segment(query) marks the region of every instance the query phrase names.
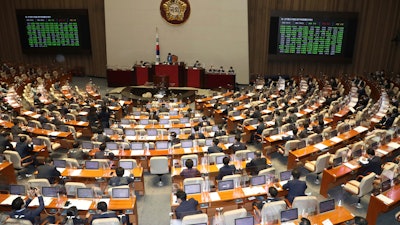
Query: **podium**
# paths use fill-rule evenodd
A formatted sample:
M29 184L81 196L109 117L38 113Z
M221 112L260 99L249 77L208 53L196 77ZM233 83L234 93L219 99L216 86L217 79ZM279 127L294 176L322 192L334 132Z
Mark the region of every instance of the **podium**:
M184 66L180 65L156 65L155 68L155 77L158 76L164 75L169 77L169 82L173 84L177 87L185 85L184 84L183 80L184 72Z
M154 67L144 66L139 65L135 65L134 68L134 77L135 85L139 85L138 86L146 84L148 82L149 82L153 81L152 76L153 73L154 75Z
M235 83L236 75L223 73L205 73L204 80L204 84L203 88L208 88L212 89L222 87L222 88L233 89L235 88Z
M117 70L107 69L107 82L109 87L114 87L127 86L134 85L134 79L133 72L130 70Z
M203 87L203 84L204 70L205 72L204 68L189 67L186 71L186 86L189 87L199 88Z

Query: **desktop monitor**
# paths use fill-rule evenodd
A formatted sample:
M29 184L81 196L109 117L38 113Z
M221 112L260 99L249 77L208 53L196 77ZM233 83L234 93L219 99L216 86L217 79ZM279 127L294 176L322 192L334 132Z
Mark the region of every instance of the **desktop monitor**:
M184 124L185 123L189 123L190 120L189 117L182 117L184 118L180 118L180 123Z
M211 138L209 138L205 140L205 146L212 146L213 144L213 139Z
M53 165L58 168L66 168L66 160L53 160Z
M119 161L119 167L125 168L123 169L125 170L132 170L134 168L133 161Z
M232 180L222 180L218 182L218 191L220 191L229 190L234 188L234 181Z
M129 125L130 124L130 120L128 119L121 119L121 124L125 125Z
M391 134L387 134L383 140L382 144L387 144L391 142L392 136Z
M379 144L377 141L373 141L369 146L369 148L375 149L374 150L378 148Z
M218 125L213 125L212 127L212 131L215 132L219 131L219 129Z
M283 181L290 180L291 176L291 171L283 171L281 172L280 173L280 181Z
M56 187L42 187L42 195L46 197L57 197L58 195L58 188Z
M94 192L92 188L77 188L77 197L80 198L94 198Z
M302 139L304 140L300 140L297 144L297 149L301 149L306 147L307 145L306 140Z
M43 145L43 140L39 138L35 137L33 137L32 140L33 145Z
M299 219L298 218L298 210L297 208L293 208L291 209L283 210L280 212L281 216L281 223L290 221L295 220Z
M328 199L330 200L323 201L319 203L319 213L323 213L329 211L331 211L335 209L335 200L333 199Z
M157 141L156 144L156 149L168 149L169 142L167 141Z
M352 156L353 158L357 158L361 157L362 153L362 151L363 150L360 149L356 150L352 152Z
M107 142L106 144L106 148L109 150L118 150L118 144L115 142Z
M143 150L144 148L144 147L142 142L132 142L131 145L131 150Z
M391 187L391 180L389 179L387 180L382 182L381 185L381 191L384 192L390 189Z
M252 186L256 186L265 184L266 183L266 179L265 175L261 175L259 176L255 176L251 177L250 182Z
M167 131L170 133L175 132L178 136L180 133L180 128L171 128Z
M169 113L170 116L174 116L178 115L178 111L176 110L171 110Z
M329 137L334 137L338 136L338 131L336 130L332 130L329 135L331 136Z
M254 217L252 216L245 216L247 217L237 218L236 217L235 221L234 225L254 225Z
M160 119L159 121L159 125L160 124L166 125L169 124L169 119Z
M333 159L333 167L336 167L342 164L342 157L340 156L338 157Z
M9 187L9 191L11 195L25 195L26 193L25 187L24 185L20 185L10 184Z
M193 147L193 141L191 140L181 140L181 147L184 148L189 148Z
M125 129L125 135L128 136L135 136L136 134L135 130L133 129Z
M271 129L270 136L279 134L279 129L278 128L274 128L272 131Z
M191 159L193 162L193 167L196 167L197 165L197 159L193 158ZM186 160L189 160L187 159L182 159L182 167L186 167Z
M147 119L141 119L140 121L139 119L139 124L142 125L148 125L149 124L149 120Z
M241 115L241 111L234 111L232 112L232 116L236 117L234 116L240 116Z
M254 159L255 157L255 152L250 152L246 153L246 159Z
M157 129L147 129L147 135L150 136L157 136Z
M82 144L82 149L93 149L93 143L89 141L83 141Z
M224 155L220 155L222 156L216 156L215 159L215 164L223 164L223 158L227 157Z
M133 116L140 116L141 115L141 111L134 111L132 112Z
M319 143L323 141L323 139L322 135L317 135L314 140L315 140L315 143Z
M228 143L232 143L231 144L235 143L235 136L229 136L228 139Z
M112 193L111 198L130 198L130 189L128 188L112 188Z
M114 135L114 130L113 130L109 128L104 128L104 131L105 135Z
M249 125L254 125L258 124L258 119L255 118L253 119L250 121L249 120Z
M196 194L201 193L201 184L186 184L188 185L184 185L184 190L186 194Z
M180 103L179 106L179 108L185 108L186 107L186 103ZM177 102L176 100L175 102Z
M99 162L97 161L85 161L85 169L95 169L95 170L99 169Z

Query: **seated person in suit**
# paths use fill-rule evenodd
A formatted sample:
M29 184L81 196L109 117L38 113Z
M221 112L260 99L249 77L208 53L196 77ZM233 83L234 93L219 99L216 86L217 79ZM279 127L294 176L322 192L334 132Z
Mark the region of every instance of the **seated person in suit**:
M305 218L301 218L299 225L311 225L311 221L309 219Z
M223 152L222 148L218 146L219 142L219 140L215 138L213 140L213 145L208 148L208 153L216 153Z
M176 193L177 201L179 204L179 205L175 210L176 217L177 219L181 219L185 216L187 215L198 214L199 212L198 208L197 210L198 205L198 201L192 198L191 198L188 200L186 199L187 197L186 193L184 191L180 190L179 189Z
M253 204L253 206L255 206L260 210L261 210L264 204L267 203L278 201L282 200L281 199L277 197L278 193L278 191L274 186L270 186L268 189L268 195L267 199L264 200L264 197L260 196L256 198L260 201L255 201ZM261 197L261 199L258 198Z
M33 152L33 146L30 144L28 144L28 141L26 136L21 136L19 139L21 140L16 144L16 148L15 149L19 154L21 158L25 158L26 157L31 156L32 150ZM32 156L22 161L25 163L33 160Z
M255 106L254 108L254 112L249 116L252 118L260 118L262 116L261 111L260 112L259 106Z
M117 214L116 213L112 211L108 211L108 207L106 202L102 201L98 203L97 202L97 207L96 214L93 215L90 224L92 224L94 220L104 218L118 218ZM124 221L124 217L122 223L125 224Z
M110 142L111 140L111 138L104 134L103 135L103 131L102 129L98 129L97 132L97 134L94 134L92 138L91 139L92 141L103 142Z
M284 184L282 188L288 190L288 192L287 199L288 199L291 204L296 196L305 196L305 190L307 189L307 185L305 181L300 181L299 179L301 174L299 170L298 169L294 169L292 172L292 174L293 180L289 180L286 184Z
M223 129L223 124L219 124L218 126L218 130L215 132L214 137L216 137L226 135L226 131L224 130Z
M368 164L362 164L362 169L363 167L362 174L364 176L365 176L372 172L373 172L377 175L380 175L382 172L382 167L381 158L375 155L375 151L373 148L369 148L367 149L368 159Z
M253 175L258 175L258 172L262 170L267 168L268 167L266 158L261 157L262 155L261 151L257 150L255 153L255 158L250 161L250 162L246 164L246 169L250 170L252 176Z
M187 159L185 162L185 166L188 168L183 169L180 174L182 177L187 178L198 177L202 174L199 173L201 172L196 169L198 168L193 168L193 160L191 159Z
M193 129L194 129L194 133L193 133L187 138L190 139L205 139L205 135L199 131L199 126L194 126Z
M283 135L282 140L286 141L291 140L299 140L300 138L298 135L298 131L297 127L294 127L292 131L293 133L292 135L284 136Z
M74 142L72 146L74 148L69 149L67 153L68 158L75 158L80 163L78 164L82 164L82 162L87 156L87 154L80 148L80 144L78 142Z
M133 177L123 176L125 171L124 172L124 168L120 167L119 167L115 169L116 175L117 176L112 177L109 181L109 185L114 187L115 186L128 185L133 182L134 182L134 178Z
M209 126L211 125L206 116L202 116L202 120L199 124L200 127L204 127Z
M14 148L11 142L13 139L13 137L11 133L7 132L4 132L0 134L0 154L4 154L2 153L6 150L14 150Z
M172 146L175 145L180 144L180 140L177 136L176 132L172 132L170 133L171 139L170 141Z
M17 119L15 119L13 120L14 126L11 127L11 132L14 136L18 136L16 135L23 133L23 129L24 125L22 121Z
M243 150L247 149L247 148L246 144L241 142L240 139L241 141L241 136L242 135L239 134L235 135L235 142L229 147L233 152L234 153L239 150Z
M71 207L67 209L66 216L62 224L67 224L80 225L84 225L87 223L87 219L83 218L80 217L78 211L77 207L75 206L71 206Z
M106 149L106 145L107 144L104 143L100 144L99 149L100 150L95 153L95 157L93 158L98 159L105 159L107 158L105 150Z
M163 103L160 108L159 111L160 112L169 112L169 110L165 105L164 103Z
M219 170L219 172L216 178L217 180L221 180L224 176L229 175L233 175L236 171L236 169L234 165L229 165L230 160L229 156L227 156L223 158L223 164L224 164Z
M53 184L58 180L61 175L60 173L53 164L52 162L53 162L51 157L47 157L44 164L37 167L37 173L36 178L43 178L48 179L51 184Z
M44 110L42 110L41 113L40 118L39 116L38 121L43 125L44 123L48 123L50 122L48 118L46 117L48 116L46 111Z

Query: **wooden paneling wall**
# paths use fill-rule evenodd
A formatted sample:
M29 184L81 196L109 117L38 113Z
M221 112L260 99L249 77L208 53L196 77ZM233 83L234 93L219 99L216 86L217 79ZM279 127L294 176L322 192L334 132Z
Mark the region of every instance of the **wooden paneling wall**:
M102 77L106 77L106 62L105 29L104 0L0 0L0 61L38 65L52 65L63 68L67 70L79 67L83 68L85 74ZM89 20L90 25L92 55L65 55L65 62L59 64L55 59L56 55L41 55L37 54L33 55L26 55L22 53L18 31L18 27L16 19L16 9L88 9Z
M308 74L317 75L322 73L330 75L353 74L365 74L365 73L382 69L389 72L400 73L400 42L396 43L392 41L394 37L400 33L400 0L286 0L248 0L249 30L249 60L250 74L260 74L264 75L273 74L299 75L301 69L304 69L303 74ZM344 12L359 12L356 45L354 50L353 61L351 64L340 64L313 62L277 62L268 61L268 51L270 12L276 10L299 11L321 11Z

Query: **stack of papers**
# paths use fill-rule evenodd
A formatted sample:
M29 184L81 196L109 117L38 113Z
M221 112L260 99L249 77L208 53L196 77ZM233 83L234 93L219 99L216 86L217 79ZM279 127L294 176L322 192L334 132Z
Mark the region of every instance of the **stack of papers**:
M187 153L192 153L192 149L190 148L183 148L184 152L184 153L189 154Z
M361 126L359 126L353 129L358 132L359 133L360 133L364 132L368 130L368 128Z
M330 139L332 141L336 143L339 143L343 141L344 140L338 137L334 137Z
M388 146L395 149L400 148L400 144L399 144L395 142L391 142L387 144Z
M47 206L52 202L53 198L54 197L43 197L45 207L46 206ZM29 206L39 206L39 201L37 197L35 198L30 202Z
M82 170L83 169L77 169L73 170L70 174L70 176L79 176L81 174Z
M389 153L381 149L380 149L375 150L381 154L386 155Z
M266 193L265 189L261 186L252 186L254 187L250 187L242 188L242 189L246 197L247 196L251 196L260 194L264 194Z
M92 201L91 200L75 199L69 199L67 200L71 203L68 206L68 208L72 206L78 207L76 208L79 210L89 210L90 206L92 203ZM109 202L109 199L108 200Z
M316 144L313 146L320 150L322 150L327 148L329 147L321 143L317 143L319 144Z
M377 195L379 196L375 196L379 199L383 202L384 202L384 204L388 205L393 203L394 201L386 196L382 194Z
M11 205L13 200L18 197L21 197L18 195L11 195L2 202L1 201L1 205Z
M217 201L221 200L220 196L219 196L218 192L212 192L208 194L210 195L209 196L211 200L212 201Z
M353 165L352 164L347 162L348 163L344 163L345 166L351 169L355 169L357 167Z
M57 136L61 133L60 132L52 131L54 132L50 132L49 135L52 136Z

